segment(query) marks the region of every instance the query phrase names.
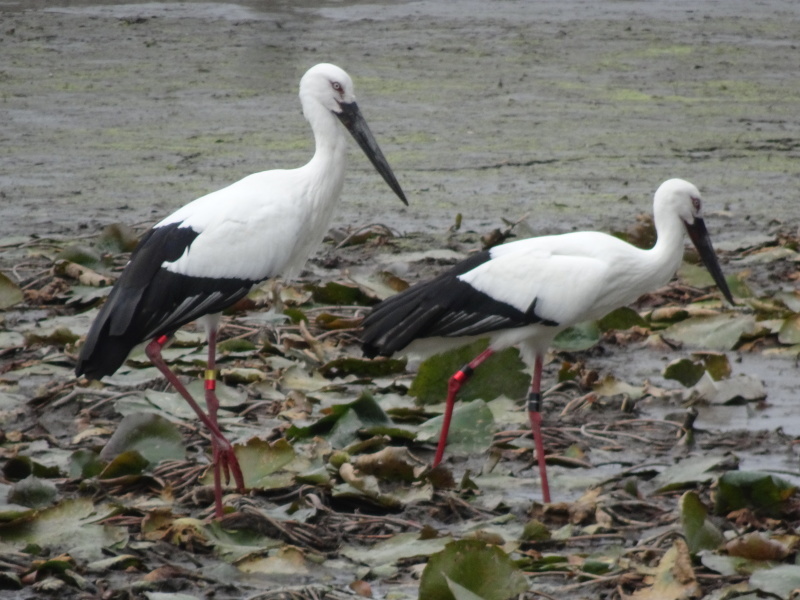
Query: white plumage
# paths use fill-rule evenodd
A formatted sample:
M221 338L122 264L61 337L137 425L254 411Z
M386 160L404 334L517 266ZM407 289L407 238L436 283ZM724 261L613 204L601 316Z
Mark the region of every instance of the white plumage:
M76 374L98 379L117 370L135 345L150 339L145 353L190 404L212 433L215 471L215 506L218 517L222 514L220 471L233 474L239 489L243 488L243 477L232 448L219 429L216 415L218 403L214 390L216 333L218 313L245 296L254 284L276 275L295 275L324 236L343 185L346 162L347 137L340 123L347 129L394 192L406 203L405 196L356 104L353 84L347 73L333 64L320 64L309 69L300 81L300 98L304 114L313 129L316 149L309 163L294 170L274 170L253 174L227 187L192 201L158 223L142 238L87 335L76 366ZM161 358L161 349L178 328L201 317L206 320L209 341L206 392L208 415L201 409Z
M617 308L631 303L643 294L667 283L681 263L687 231L709 271L727 299L733 301L710 242L702 216L702 202L699 190L686 180L670 179L659 187L654 198L654 220L658 238L654 247L648 250L639 249L615 237L600 232L578 232L520 240L474 255L433 280L416 285L376 306L364 321L362 340L365 354L390 356L395 353L429 354L436 348L465 344L482 337L490 337L489 350L455 375L449 389L445 421L434 465L441 460L456 391L472 371L493 352L517 344L527 362L534 365L534 376L529 403L534 434L539 447L541 439L538 434L541 364L544 355L558 332L580 322L599 318ZM542 448L537 450L545 500L549 501Z

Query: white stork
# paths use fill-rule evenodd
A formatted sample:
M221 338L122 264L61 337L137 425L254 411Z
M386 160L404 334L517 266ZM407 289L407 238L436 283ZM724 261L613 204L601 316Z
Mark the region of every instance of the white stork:
M682 262L686 232L727 300L734 303L711 243L703 218L701 194L691 182L672 178L661 185L654 196L654 220L658 240L651 250L643 250L601 232L578 232L520 240L477 253L432 280L417 284L375 306L362 323L362 349L368 357L393 355L398 352L426 355L489 336L489 348L452 376L449 382L445 416L433 465L437 466L443 457L454 401L459 389L477 367L493 353L517 344L526 362L534 367L527 407L535 443L544 502L550 502L541 432L540 391L542 360L553 339L561 331L580 322L600 318L615 309L633 302L643 294L668 283Z
M76 373L96 380L116 372L136 345L147 340L146 355L191 406L212 435L216 516L222 516L221 470L229 482L231 473L239 490L245 489L242 473L231 445L219 429L217 418L215 347L219 313L245 296L253 285L272 277L296 274L326 233L343 185L347 150L347 136L339 123L344 125L396 195L407 205L405 196L358 107L351 78L343 69L331 64L319 64L306 71L300 82L300 99L304 114L314 133L316 149L311 161L297 170L272 170L253 174L225 188L192 201L158 223L143 236L88 333L77 362ZM205 321L208 339L208 368L205 375L206 414L162 359L161 350L178 328L202 317Z

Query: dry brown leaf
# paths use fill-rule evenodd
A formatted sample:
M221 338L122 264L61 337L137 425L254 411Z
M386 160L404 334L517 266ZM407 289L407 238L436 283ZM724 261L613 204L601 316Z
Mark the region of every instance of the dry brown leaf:
M727 543L725 547L729 555L755 560L769 561L770 560L783 560L789 553L789 549L779 542L769 538L761 532L755 532L736 538Z
M695 576L692 566L687 543L682 539L676 539L672 546L661 559L655 573L646 577L644 582L650 585L635 591L631 596L622 595L623 600L686 600L700 597L702 593Z

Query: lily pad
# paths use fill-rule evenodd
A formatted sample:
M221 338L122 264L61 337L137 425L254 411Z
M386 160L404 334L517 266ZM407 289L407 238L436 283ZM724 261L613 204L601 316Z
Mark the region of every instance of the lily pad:
M365 392L354 402L332 406L328 415L306 427L291 426L286 433L287 438L305 438L320 435L326 435L333 448L342 448L357 439L356 432L363 428L384 425L391 425L391 421L372 395Z
M98 475L103 469L105 465L96 452L86 449L79 449L70 456L69 471L70 477L75 478L90 478Z
M269 489L276 487L283 487L285 483L284 478L277 479L273 476L296 457L293 448L285 439L281 439L271 444L258 438L252 438L245 444L234 444L234 450L243 473L246 488ZM209 469L200 481L205 484L213 484L213 469Z
M729 378L732 371L730 361L724 353L718 352L697 352L693 354L693 358L698 359L702 362L707 372L713 380L718 381Z
M34 476L30 476L16 483L8 495L8 502L31 508L42 508L51 505L55 500L57 496L57 491L56 487L52 482L38 478Z
M759 570L773 568L776 564L759 561L754 561L740 557L723 555L708 551L704 551L699 554L703 566L724 576L745 575L749 575Z
M431 556L423 572L420 582L419 597L424 598L463 600L452 594L448 579L484 600L507 600L528 590L528 583L522 571L517 568L509 556L499 548L479 540L461 540L450 543L440 552Z
M353 357L341 357L328 362L319 368L319 372L325 377L331 378L336 377L343 377L349 375L355 375L361 377L384 377L395 374L404 373L407 361L403 359L370 360Z
M599 342L601 331L597 322L592 321L578 324L560 332L552 342L552 346L558 350L570 352L574 352L586 350L592 347Z
M101 472L98 476L101 479L113 479L130 476L137 477L143 474L149 463L138 451L130 450L118 454Z
M672 491L689 487L697 483L707 482L713 480L719 472L734 469L738 466L738 459L730 454L721 456L709 456L701 457L693 456L685 458L675 465L666 469L657 475L653 482L658 493Z
M447 443L447 447L450 452L465 454L480 453L486 451L492 443L495 425L491 409L482 400L475 400L454 408ZM429 420L421 426L417 437L419 441L437 440L443 421L443 416L438 416Z
M797 490L796 486L772 474L749 471L735 471L724 474L719 480L716 497L715 514L723 515L735 510L747 507L754 509L768 516L780 517L786 502L794 495Z
M780 598L789 598L796 589L800 588L800 565L790 565L786 564L777 566L773 568L760 570L754 573L750 578L749 582L752 587L771 593Z
M102 251L115 253L130 252L136 247L139 239L131 227L121 223L112 223L103 228L103 230L98 240L97 245Z
M663 375L666 379L674 380L679 382L686 387L690 387L696 384L706 372L704 366L688 358L683 358L672 361L664 368Z
M468 401L478 398L490 400L502 395L514 398L523 396L526 392L529 384L529 376L524 372L525 364L520 360L518 351L514 348L510 348L493 355L482 364L462 387L459 393L459 400ZM409 393L417 398L419 404L424 405L442 402L446 398L449 378L488 346L486 341L480 341L433 356L421 363L417 375L409 389Z
M438 538L426 539L421 538L420 534L411 532L395 534L387 539L369 547L357 546L346 546L342 549L341 554L353 561L371 566L393 564L400 560L418 557L427 557L442 550L453 539L448 536ZM419 594L421 598L426 596Z
M800 344L800 314L795 314L785 320L782 325L778 334L778 340L783 344L791 345Z
M715 381L705 372L693 389L698 396L715 405L733 405L762 400L767 396L763 383L754 377L743 375L730 379L719 381Z
M694 555L703 550L713 550L719 547L725 539L722 533L708 518L708 510L695 492L686 492L680 499L680 518L684 534L690 553Z
M149 462L156 463L163 460L174 459L183 459L185 455L182 435L175 425L160 415L153 413L132 413L123 418L116 430L100 454L101 459L108 460L126 451L137 451Z
M96 522L113 514L114 510L109 505L97 504L90 498L78 498L64 501L54 507L43 510L22 519L0 526L0 538L9 543L23 545L35 544L43 548L69 552L72 556L93 559L103 558L103 548L116 546L125 542L129 536L124 528L96 524Z
M22 301L24 297L20 288L12 280L7 277L4 273L0 272L0 310L4 310Z
M795 290L793 291L783 291L775 294L774 299L779 301L790 310L796 313L800 313L800 291Z
M693 317L672 325L662 333L663 337L681 342L688 346L716 350L730 350L736 347L743 335L753 332L756 328L755 319L752 315L727 313L708 317Z
M342 306L359 305L371 305L377 303L379 299L369 295L360 286L344 284L339 282L330 281L323 284L309 284L305 286L305 289L311 292L316 303L321 304Z
M635 326L646 327L647 325L646 321L640 316L638 312L629 307L622 307L613 311L598 321L598 325L602 331L613 330L625 330Z

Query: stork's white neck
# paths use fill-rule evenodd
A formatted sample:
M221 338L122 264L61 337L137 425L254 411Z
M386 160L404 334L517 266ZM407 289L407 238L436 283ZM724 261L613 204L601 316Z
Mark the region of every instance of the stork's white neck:
M654 219L657 236L657 241L653 248L647 252L650 259L648 268L651 273L651 281L647 282L650 288L663 285L669 281L680 266L683 259L686 231L683 221L674 213L657 204L654 207Z

